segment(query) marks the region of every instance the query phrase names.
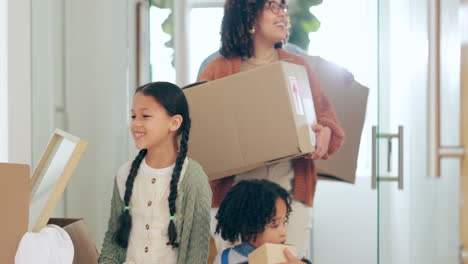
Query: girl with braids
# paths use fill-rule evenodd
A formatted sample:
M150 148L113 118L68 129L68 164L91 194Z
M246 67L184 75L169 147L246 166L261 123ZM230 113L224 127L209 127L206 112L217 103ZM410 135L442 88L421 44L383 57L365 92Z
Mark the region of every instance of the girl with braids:
M220 55L209 63L200 75L199 80L214 80L281 60L296 64L303 65L306 69L313 98L318 123L311 128L316 133L316 150L310 156L255 169L248 172L210 182L213 194L211 229L213 233L216 222L214 216L218 207L231 187L240 180L260 178L267 179L279 184L293 195L292 207L294 208L288 228L288 243L296 245L305 255L309 255L312 220L312 207L317 181L317 173L313 160L318 159L326 159L338 150L343 143L345 135L337 120L336 115L330 102L321 89L319 83L304 58L287 52L281 48L287 40L289 24L289 19L287 13L288 6L286 0L226 0L224 8L224 15L221 28L221 42ZM219 252L224 248L228 246L220 237L215 235L216 246Z
M286 190L277 184L264 179L258 180L242 180L229 191L221 204L216 216L217 221L216 233L220 233L222 238L232 243L236 243L240 240L241 243L232 248L228 248L222 251L215 259L214 264L234 264L247 263L248 255L257 248L266 243L284 244L286 241L286 224L292 211L291 204L291 196ZM294 256L286 248L284 252L288 264L307 264L311 262L306 259L300 260Z
M208 178L199 164L193 160L186 157L190 126L189 108L185 97L179 86L165 82L154 82L138 88L135 93L131 113L131 130L136 146L140 151L135 159L124 164L118 171L111 203L111 213L100 256L97 262L105 264L119 264L172 263L183 264L187 263L206 264L208 257L209 229L211 196Z

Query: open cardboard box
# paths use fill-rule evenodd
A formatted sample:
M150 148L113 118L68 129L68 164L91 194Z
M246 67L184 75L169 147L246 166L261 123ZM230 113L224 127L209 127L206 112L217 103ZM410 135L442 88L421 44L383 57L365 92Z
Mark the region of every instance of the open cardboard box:
M254 69L184 89L190 108L192 123L188 155L200 162L210 179L213 180L244 172L255 168L307 155L313 152L315 148L315 136L310 126L316 122L313 100L306 71L303 66L281 61Z
M29 231L37 232L49 223L61 226L70 236L73 242L75 251L73 264L90 263L97 263L98 254L85 223L82 219L60 219L50 218L85 148L87 143L80 139L57 129L53 135L31 178L29 166L22 164L0 163L0 179L9 187L4 191L0 192L0 200L5 201L4 206L5 213L0 219L0 225L2 229L2 239L0 243L0 263L4 264L14 263L14 259L18 245L23 235Z
M284 249L286 248L293 254L291 255L297 256L296 247L291 245L281 244L266 243L256 249L248 255L248 264L275 264L279 263L288 262L284 254Z
M346 136L345 142L338 152L330 156L328 160L318 160L314 161L317 168L320 179L342 181L350 183L355 183L357 163L360 144L366 113L369 89L356 81L351 73L345 69L340 67L317 56L304 56L309 65L320 83L321 88L332 103L339 122L345 132Z
M50 218L48 224L52 224L57 225L63 228L69 235L73 243L74 247L74 255L73 264L92 264L97 263L97 259L99 254L94 244L90 233L88 227L83 219L79 218Z

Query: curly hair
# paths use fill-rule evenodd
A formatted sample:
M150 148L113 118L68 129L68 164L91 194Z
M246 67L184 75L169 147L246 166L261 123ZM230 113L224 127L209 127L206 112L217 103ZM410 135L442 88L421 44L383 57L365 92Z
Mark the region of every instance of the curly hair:
M249 58L253 56L254 48L253 35L248 32L254 27L254 26L259 14L263 9L268 0L227 0L224 7L224 14L221 27L221 43L220 54L227 58L238 57L244 57ZM281 48L283 44L282 42L275 44L275 48ZM282 5L286 3L286 0L281 0Z
M217 222L216 233L220 233L222 238L232 243L239 241L239 237L243 241L248 241L255 240L257 235L263 233L266 225L271 223L276 214L276 200L280 198L285 201L287 209L287 219L292 211L291 206L291 195L283 188L277 184L264 179L259 180L255 180L244 180L233 186L222 202L216 216Z

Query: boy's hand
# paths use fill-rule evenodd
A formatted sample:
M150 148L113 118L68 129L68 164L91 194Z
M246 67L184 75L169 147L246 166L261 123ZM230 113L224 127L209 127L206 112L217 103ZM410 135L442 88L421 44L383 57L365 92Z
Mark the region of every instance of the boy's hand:
M284 254L287 260L287 262L277 263L280 264L306 264L306 263L301 261L297 258L286 248L283 251Z

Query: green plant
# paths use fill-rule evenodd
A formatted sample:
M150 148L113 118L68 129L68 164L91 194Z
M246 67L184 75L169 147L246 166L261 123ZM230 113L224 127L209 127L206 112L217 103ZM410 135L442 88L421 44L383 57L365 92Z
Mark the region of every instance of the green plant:
M170 40L165 43L165 46L170 48L173 49L174 45L173 37L174 33L173 12L173 4L175 0L149 0L150 2L150 6L154 6L161 9L170 9L171 11L170 15L166 18L161 26L163 31L167 34L171 36ZM152 26L154 25L150 25L150 27Z
M319 30L320 26L320 21L309 11L312 6L316 6L321 4L323 0L289 0L289 13L291 21L291 27L290 31L289 42L297 45L303 49L307 51L310 40L308 36L310 32L315 32Z

